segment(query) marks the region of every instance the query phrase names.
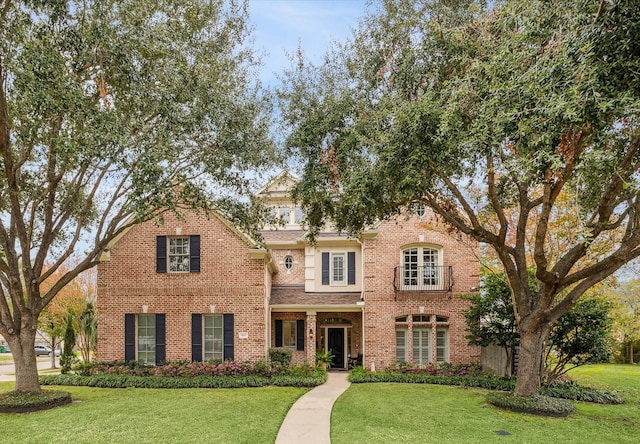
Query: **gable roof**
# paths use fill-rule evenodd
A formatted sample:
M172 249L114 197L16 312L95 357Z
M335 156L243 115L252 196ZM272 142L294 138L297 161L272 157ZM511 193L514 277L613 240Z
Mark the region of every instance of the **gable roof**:
M298 183L299 180L286 170L284 170L272 179L263 187L254 194L258 197L263 197L269 199L276 199L285 200L290 199L290 191L293 186Z

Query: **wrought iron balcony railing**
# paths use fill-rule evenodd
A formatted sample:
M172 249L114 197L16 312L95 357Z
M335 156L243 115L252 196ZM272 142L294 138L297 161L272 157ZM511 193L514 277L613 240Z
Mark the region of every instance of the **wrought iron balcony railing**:
M408 265L406 266L395 266L393 283L395 292L404 291L418 291L423 292L428 291L451 292L453 287L453 275L452 266L445 266L425 265L421 266L415 265Z

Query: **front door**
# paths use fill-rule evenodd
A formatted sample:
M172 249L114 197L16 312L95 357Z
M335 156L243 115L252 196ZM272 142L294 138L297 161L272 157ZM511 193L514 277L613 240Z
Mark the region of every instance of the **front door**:
M332 367L337 368L345 368L344 343L345 343L344 336L344 328L340 327L341 328L328 328L327 348L334 355Z

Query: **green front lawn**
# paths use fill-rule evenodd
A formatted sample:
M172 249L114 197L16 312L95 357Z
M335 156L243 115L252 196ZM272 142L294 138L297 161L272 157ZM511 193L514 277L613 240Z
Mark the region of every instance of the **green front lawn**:
M485 390L469 388L415 384L377 383L373 384L353 384L338 400L333 408L331 438L333 444L348 443L492 443L502 441L512 443L545 443L552 442L575 443L636 443L640 434L640 366L596 365L575 369L570 373L579 383L615 391L625 399L625 405L602 405L576 402L577 410L573 416L565 419L539 417L503 411L486 404L484 398ZM508 436L498 434L508 432Z
M483 389L432 385L383 383L369 384L354 384L338 399L332 414L332 443L493 443L502 441L512 443L637 443L640 432L640 366L598 365L576 369L570 373L582 384L616 391L626 402L621 405L605 405L577 403L577 413L565 419L539 417L502 411L485 403ZM11 443L111 443L116 442L273 443L280 425L290 407L306 390L288 387L273 387L238 389L105 389L83 387L55 387L71 392L75 402L66 406L30 414L0 414L0 436L11 437ZM12 391L14 382L0 383L0 392ZM496 434L507 431L508 436Z
M55 387L72 393L74 404L30 414L0 414L0 434L14 443L114 443L119 442L146 443L273 443L279 428L288 410L298 397L305 393L306 389L283 387L236 389L105 389L82 387ZM0 383L0 392L12 391L14 382Z

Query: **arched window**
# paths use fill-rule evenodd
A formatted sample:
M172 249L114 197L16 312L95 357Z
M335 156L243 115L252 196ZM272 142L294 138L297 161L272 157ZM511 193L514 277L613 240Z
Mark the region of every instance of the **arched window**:
M430 314L414 314L409 316L400 316L395 318L395 329L396 333L395 352L397 362L406 362L410 356L413 363L424 365L434 361L441 363L449 361L449 327L448 323L449 319L445 316L434 315ZM431 356L433 352L436 356Z
M402 252L402 284L405 289L423 289L427 290L437 288L443 281L443 276L442 257L441 250L432 247L424 246L406 248Z

